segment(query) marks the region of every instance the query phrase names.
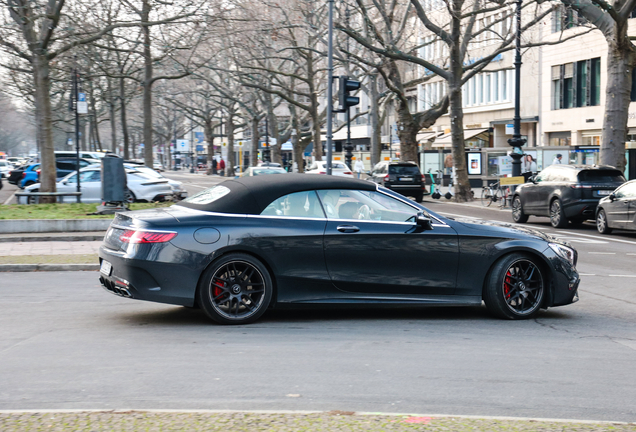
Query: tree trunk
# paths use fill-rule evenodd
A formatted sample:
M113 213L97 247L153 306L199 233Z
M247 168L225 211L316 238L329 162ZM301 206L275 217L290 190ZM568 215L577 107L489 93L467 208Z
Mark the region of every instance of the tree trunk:
M267 110L268 120L268 124L270 131L270 138L274 138L276 141L276 145L270 147L270 157L272 162L280 163L282 167L282 158L280 137L278 127L277 119L271 104L268 104ZM271 95L266 95L271 98Z
M111 137L111 150L113 153L117 153L116 126L115 113L115 102L113 92L112 84L112 80L109 78L107 82L108 87L109 107L110 115Z
M456 177L455 190L455 200L461 202L472 201L472 196L467 171L464 144L463 115L461 85L459 85L460 79L453 79L449 84L450 109L452 147L453 163Z
M315 75L312 55L309 53L307 60L307 69L309 80L309 87L311 111L310 115L313 123L313 143L315 160L322 160L323 152L321 138L321 125L319 113L319 108L318 97L314 82ZM327 102L331 104L331 101Z
M153 154L152 119L152 84L153 72L151 46L150 26L143 26L142 29L144 41L143 51L144 65L143 98L143 129L144 151L144 160L147 167L152 167L154 159ZM149 19L150 5L148 0L143 0L142 22L147 22Z
M225 177L234 177L235 154L234 153L234 126L233 122L234 112L230 109L228 112L228 116L226 126L226 130L228 138L228 148L225 172Z
M632 83L632 72L636 59L636 55L632 50L629 41L618 44L617 40L608 40L607 81L604 120L600 153L600 164L613 166L624 172L626 164L625 155L625 144L627 137L628 110L630 103L630 98Z
M213 174L212 161L214 157L214 141L213 126L212 119L210 118L205 121L204 126L204 133L207 144L208 142L207 153L207 161L208 167L206 172L207 176Z
M381 132L379 124L379 98L377 84L377 74L372 74L369 81L370 95L370 115L369 113L371 149L370 153L371 167L372 168L380 161L381 155Z
M130 149L129 142L130 140L127 125L126 105L125 96L125 84L124 79L122 76L119 80L120 98L120 106L121 124L123 140L124 149L123 150L123 156L124 160L130 159Z
M251 122L252 134L250 153L250 166L254 167L257 166L258 160L258 154L259 132L259 117L253 117Z
M52 131L52 123L50 89L49 62L46 56L34 54L32 64L34 76L35 90L36 126L37 140L40 145L41 166L40 179L41 187L40 192L56 192L56 169L53 138ZM55 198L49 197L42 197L41 202L46 203L55 202Z
M398 117L398 128L397 132L400 143L400 161L412 161L419 165L418 148L416 137L419 129L415 123L407 105L400 100L398 100L398 107L397 111Z

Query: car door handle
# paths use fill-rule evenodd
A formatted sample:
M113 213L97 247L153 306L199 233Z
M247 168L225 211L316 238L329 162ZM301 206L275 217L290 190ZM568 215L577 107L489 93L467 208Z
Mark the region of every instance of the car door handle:
M358 227L351 225L341 225L337 227L337 229L338 231L344 233L354 233L359 231L360 230Z

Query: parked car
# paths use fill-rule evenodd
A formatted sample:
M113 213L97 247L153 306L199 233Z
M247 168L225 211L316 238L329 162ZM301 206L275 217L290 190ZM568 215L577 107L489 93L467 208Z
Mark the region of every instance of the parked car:
M153 165L153 169L157 171L157 172L161 172L164 171L164 168L160 161L154 161Z
M525 223L530 215L550 217L551 226L561 228L566 227L569 222L577 224L596 216L596 209L600 199L608 195L626 180L620 171L611 166L581 165L558 165L554 164L547 167L535 176L530 177L529 181L517 188L512 198L512 218L515 223Z
M184 199L188 197L188 191L183 187L183 183L179 181L167 178L155 170L151 169L146 166L142 166L134 164L127 164L123 164L127 169L144 173L146 175L153 178L167 180L172 190L173 198L177 200Z
M187 306L199 305L213 321L224 324L245 324L257 320L269 307L304 304L343 305L481 305L483 300L494 315L508 319L526 319L536 316L540 309L569 304L578 300L579 277L576 270L577 252L565 242L537 231L493 222L447 219L396 193L368 181L332 176L288 174L241 178L218 184L168 208L129 212L116 215L100 248L100 281L108 291L124 297Z
M603 234L610 234L613 229L636 230L636 179L623 184L607 196L600 200L596 212L596 220L597 230Z
M0 178L4 178L9 176L9 172L14 169L14 166L6 160L0 160Z
M130 202L141 201L164 201L172 198L172 190L167 180L154 178L135 170L126 169L126 178L127 182L126 201ZM101 202L101 168L98 164L80 170L81 199L83 203L95 203ZM77 185L77 172L68 175L56 184L56 190L59 192L75 192ZM18 198L18 203L32 203L36 202L35 197L26 196ZM37 183L25 188L25 192L39 192L40 184ZM58 198L58 202L76 202L76 197L72 196Z
M425 189L425 182L417 164L413 162L395 162L383 161L378 163L373 167L372 171L368 173L369 179L371 181L403 195L413 197L418 202L422 202Z
M332 175L344 177L353 178L353 174L350 168L348 168L345 164L340 162L332 161ZM310 167L304 172L307 174L326 174L327 168L327 161L314 161Z
M105 152L97 151L96 152L82 151L80 149L79 157L83 159L92 159L98 162L109 152ZM63 158L65 159L74 158L78 155L76 151L55 151L55 158Z
M280 167L260 166L255 167L248 167L245 171L241 173L240 177L246 177L263 175L274 174L287 174L287 172L284 168Z

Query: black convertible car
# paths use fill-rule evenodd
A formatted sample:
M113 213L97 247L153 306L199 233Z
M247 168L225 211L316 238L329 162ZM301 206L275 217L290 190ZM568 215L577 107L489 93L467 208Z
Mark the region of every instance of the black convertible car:
M250 177L226 181L168 208L118 213L110 227L100 249L100 281L108 291L125 297L186 306L200 306L212 320L225 324L243 324L255 321L270 307L300 304L481 305L482 299L493 314L506 319L523 319L535 316L539 309L569 304L578 300L579 277L575 267L578 253L566 243L531 230L500 224L449 219L438 215L396 193L370 182L339 177L290 174L283 176Z

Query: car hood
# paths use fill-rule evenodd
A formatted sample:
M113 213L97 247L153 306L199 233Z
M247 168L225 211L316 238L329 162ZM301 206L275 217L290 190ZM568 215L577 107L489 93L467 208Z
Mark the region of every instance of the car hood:
M534 229L504 222L480 220L465 218L450 219L456 223L464 226L464 227L486 232L491 236L499 236L509 238L530 238L544 241L552 243L562 244L571 247L568 243L558 238Z

